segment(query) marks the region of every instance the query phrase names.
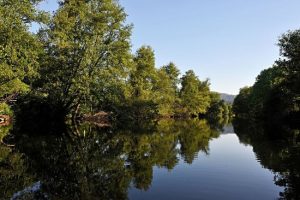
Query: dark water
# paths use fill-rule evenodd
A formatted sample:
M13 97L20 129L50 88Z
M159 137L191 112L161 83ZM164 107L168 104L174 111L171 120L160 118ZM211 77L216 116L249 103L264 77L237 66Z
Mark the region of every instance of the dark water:
M153 124L149 124L129 129L118 130L109 128L104 130L96 127L87 125L69 128L58 134L51 134L41 129L40 134L26 133L18 131L14 128L4 141L16 145L12 147L0 145L0 189L1 199L162 199L277 199L299 199L299 161L300 149L297 143L291 144L285 141L273 141L261 139L257 141L246 135L242 129L238 128L239 133L235 134L232 126L227 126L222 129L213 127L203 120L179 121L166 120ZM0 134L2 138L10 130L1 128Z

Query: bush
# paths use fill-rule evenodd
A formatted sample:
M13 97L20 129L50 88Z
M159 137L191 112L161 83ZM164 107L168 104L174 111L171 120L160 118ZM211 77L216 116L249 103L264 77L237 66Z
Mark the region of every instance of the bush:
M0 115L7 115L12 116L13 114L13 110L12 112L11 108L8 104L4 103L0 103Z

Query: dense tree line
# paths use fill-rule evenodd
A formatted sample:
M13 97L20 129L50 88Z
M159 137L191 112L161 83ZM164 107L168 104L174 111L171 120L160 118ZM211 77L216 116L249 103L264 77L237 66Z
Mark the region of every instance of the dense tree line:
M280 48L280 53L281 57L274 63L273 67L262 71L259 76L257 76L256 81L252 87L246 87L241 89L239 94L234 101L233 110L237 118L244 118L253 119L257 121L263 121L272 126L275 124L280 124L285 123L294 126L299 126L300 120L300 30L293 31L290 31L280 37L278 44Z
M232 109L235 115L233 123L235 132L239 137L242 143L252 145L257 158L264 167L271 170L274 174L274 184L285 188L280 194L280 199L299 199L299 159L299 145L300 137L299 133L300 115L300 30L294 31L290 31L282 35L279 40L278 45L280 49L280 58L276 61L272 67L264 70L258 75L253 86L242 88L234 101Z
M201 81L192 70L187 71L182 77L174 62L160 68L156 68L154 50L149 46L143 46L138 49L135 54L131 54L131 44L130 40L132 25L126 23L126 14L117 0L59 0L59 7L52 15L36 9L41 0L18 1L14 0L0 0L0 32L0 103L8 103L11 98L21 94L18 102L29 105L33 108L42 104L48 104L49 112L57 111L66 116L76 116L80 113L93 113L101 110L113 112L117 116L138 119L142 119L160 116L168 117L208 115L209 111L219 117L228 114L228 106L220 100L220 96L213 94L210 90L208 80ZM33 23L40 23L40 29L34 34L30 29Z

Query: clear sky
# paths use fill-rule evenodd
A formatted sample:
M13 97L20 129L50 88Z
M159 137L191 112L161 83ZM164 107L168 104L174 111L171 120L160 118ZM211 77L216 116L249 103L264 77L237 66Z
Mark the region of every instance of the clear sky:
M158 67L173 61L183 73L189 69L193 69L198 76L202 79L209 78L211 81L211 88L215 91L233 94L237 94L240 88L247 85L252 85L261 70L270 67L279 56L279 51L276 45L279 36L287 31L300 28L300 0L295 0L184 0L119 0L128 15L128 23L132 23L134 26L132 37L133 52L142 45L151 45L155 51L156 57L156 66ZM42 3L41 8L48 10L56 10L56 0L48 0L47 3Z

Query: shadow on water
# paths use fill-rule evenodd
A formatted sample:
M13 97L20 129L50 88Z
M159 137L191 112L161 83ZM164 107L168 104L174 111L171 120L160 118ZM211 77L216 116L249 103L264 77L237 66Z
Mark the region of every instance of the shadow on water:
M278 124L271 126L264 127L263 125L244 120L235 120L233 124L235 133L236 133L242 143L253 146L253 150L262 166L270 170L274 173L274 183L279 186L283 187L284 191L279 194L279 199L289 199L293 200L300 199L300 142L299 138L300 134L299 127L295 127L291 128L287 126Z
M101 128L84 123L79 126L60 127L46 130L42 127L33 126L32 130L27 125L16 123L11 131L8 142L16 145L12 147L0 146L0 191L4 199L42 199L128 199L128 189L132 186L142 190L148 190L152 182L154 165L171 170L176 166L181 158L190 165L200 152L208 153L210 140L219 136L220 132L211 128L207 122L203 120L176 121L172 120L163 120L146 125L142 124L133 128L116 129L112 128L99 129Z

